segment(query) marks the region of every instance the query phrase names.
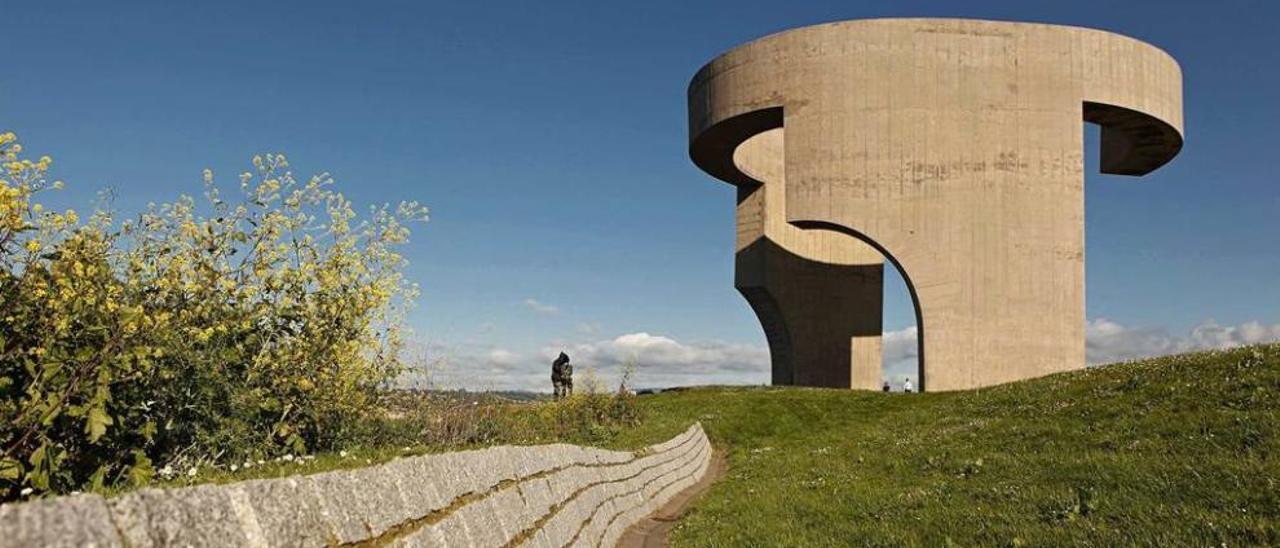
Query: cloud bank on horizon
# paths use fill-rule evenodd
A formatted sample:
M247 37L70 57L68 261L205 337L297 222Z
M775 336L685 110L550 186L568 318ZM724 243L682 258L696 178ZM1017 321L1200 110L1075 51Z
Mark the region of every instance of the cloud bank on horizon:
M1247 322L1236 326L1221 326L1211 319L1201 323L1185 335L1175 336L1160 328L1131 328L1103 318L1090 321L1086 326L1086 350L1088 364L1094 365L1197 350L1220 349L1252 344L1280 341L1280 324L1266 325L1256 321Z
M414 378L440 388L465 388L471 390L549 390L549 363L562 350L570 355L579 377L589 369L609 386L615 386L625 370L632 369L631 387L637 388L716 384L760 385L769 383L769 352L765 346L711 340L682 342L667 336L638 332L595 341L551 344L521 352L505 348L464 345L428 344L418 348L425 364ZM1280 324L1270 325L1255 321L1225 327L1209 319L1180 336L1158 327L1130 327L1101 317L1086 324L1087 363L1094 365L1189 351L1226 348L1244 345L1280 341ZM907 377L915 378L918 353L916 326L883 333L885 378L897 384Z

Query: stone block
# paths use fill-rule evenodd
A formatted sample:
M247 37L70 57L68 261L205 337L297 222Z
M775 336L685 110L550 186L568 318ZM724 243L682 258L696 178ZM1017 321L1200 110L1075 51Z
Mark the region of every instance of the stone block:
M436 466L441 461L428 455L395 460L386 464L386 473L395 480L404 499L405 506L413 517L421 517L448 506L454 497L447 497L438 489L445 472Z
M447 501L446 506L459 497L467 494L476 493L488 487L485 478L473 475L474 467L467 462L473 451L432 455L429 466L435 473L435 486L439 495Z
M362 469L336 471L313 475L306 478L313 488L319 505L320 514L333 541L341 543L355 542L375 537L398 525L422 515L418 507L409 507L401 493L398 480L393 472L400 468L381 465Z
M336 536L329 530L320 499L313 483L306 477L290 477L286 478L263 480L252 480L227 486L252 512L255 517L265 544L271 546L311 546L332 543Z
M212 484L176 489L145 489L129 493L109 500L108 505L116 526L129 546L139 548L158 546L209 546L223 543L249 545L263 542L256 528L256 516L232 498L232 488Z
M456 513L450 515L434 526L445 540L445 546L480 546L479 542L473 539L467 522Z
M437 525L423 525L412 532L396 540L392 545L407 548L437 548L451 546L446 537L442 529Z
M62 547L89 547L108 548L123 547L124 545L112 523L108 508L103 498L97 495L75 495L61 498L40 500L26 503L0 505L0 547L13 548L33 546Z
M499 518L491 512L487 512L476 505L469 505L461 508L448 519L462 522L465 526L469 533L471 546L476 547L491 547L504 545L507 541L508 537Z
M547 478L536 478L538 479L528 480L520 485L520 489L525 501L527 507L532 511L540 515L545 513L554 504L559 501L555 499Z

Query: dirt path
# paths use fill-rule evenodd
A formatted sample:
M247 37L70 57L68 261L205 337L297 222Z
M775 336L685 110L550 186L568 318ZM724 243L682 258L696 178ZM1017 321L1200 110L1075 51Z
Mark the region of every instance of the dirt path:
M671 531L690 505L727 471L727 460L721 451L715 451L712 456L711 464L707 472L700 481L679 493L657 511L629 528L618 541L618 548L661 548L669 546L668 538Z

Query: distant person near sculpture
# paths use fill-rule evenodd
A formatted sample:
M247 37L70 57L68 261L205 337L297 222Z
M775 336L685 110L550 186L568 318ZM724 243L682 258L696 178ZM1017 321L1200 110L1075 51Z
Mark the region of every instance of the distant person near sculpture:
M573 370L573 366L569 364L570 357L562 351L557 358L553 361L551 377L555 399L562 399L571 395L573 390L573 383L572 378Z
M890 392L891 388L890 384L888 381L884 381L882 388L882 391L887 393Z
M914 387L912 383L910 378L907 378L904 382L903 386L904 392L908 393L912 393L914 391Z

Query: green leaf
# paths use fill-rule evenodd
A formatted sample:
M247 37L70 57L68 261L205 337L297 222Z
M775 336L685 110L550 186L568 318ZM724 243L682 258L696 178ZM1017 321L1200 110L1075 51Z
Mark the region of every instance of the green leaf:
M142 427L139 432L148 442L152 442L154 436L157 431L157 427L154 421L147 421Z
M29 456L28 461L33 467L39 469L44 460L47 447L47 445L43 443L35 449Z
M27 474L27 480L34 487L41 490L47 490L49 486L49 473L53 466L52 461L47 458L48 450L48 444L41 444L30 456L28 461L31 466L31 470Z
M65 407L64 413L70 417L81 417L85 415L87 407L82 405L70 405Z
M134 463L129 469L127 475L130 482L135 486L139 486L144 485L149 482L154 475L154 469L152 465L152 461L140 450L133 451L134 459Z
M21 462L13 459L9 459L0 459L0 479L7 480L16 480L20 478L23 470Z
M95 442L104 435L108 426L114 423L113 419L107 414L104 408L100 407L90 409L87 419L86 428L86 432L89 436L90 442Z
M304 440L297 434L292 434L286 441L286 445L290 447L295 452L300 454L306 452L306 448Z
M108 465L105 464L98 467L90 477L89 480L90 489L95 492L101 491L104 485L105 477L108 471Z

